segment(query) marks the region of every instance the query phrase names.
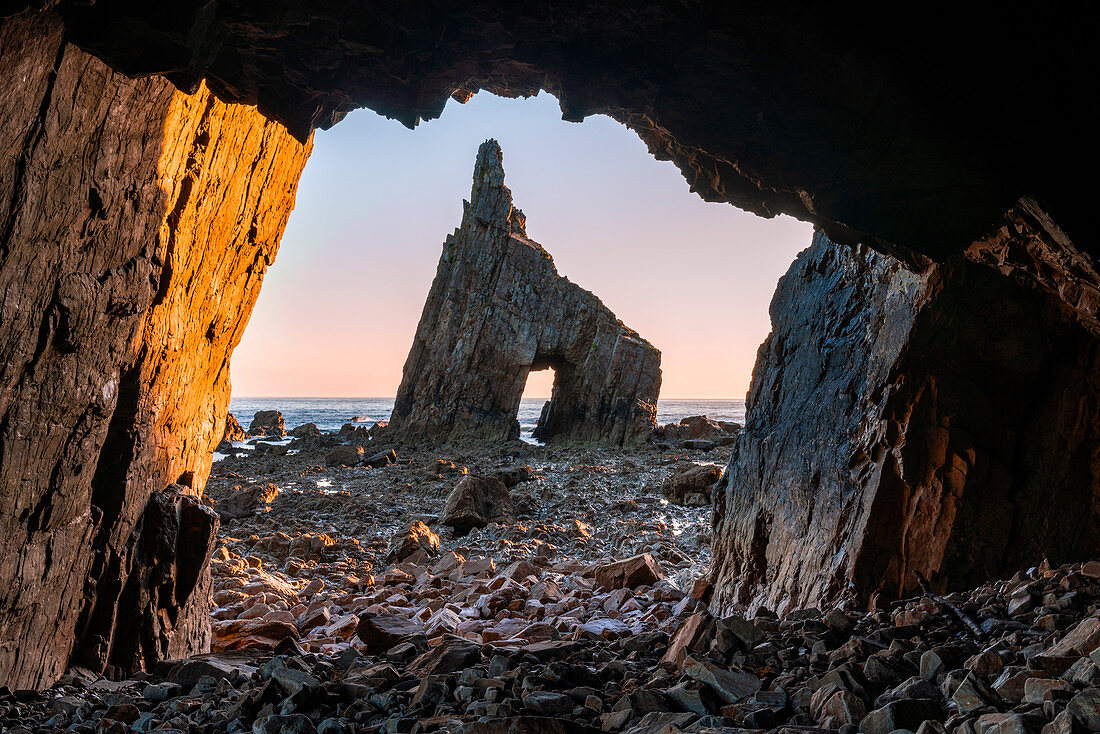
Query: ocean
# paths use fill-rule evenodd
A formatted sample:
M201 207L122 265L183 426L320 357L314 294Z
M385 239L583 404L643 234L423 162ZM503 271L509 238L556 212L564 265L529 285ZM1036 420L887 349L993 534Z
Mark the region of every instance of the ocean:
M323 431L338 431L343 424L354 421L369 426L379 421L388 420L394 404L394 398L305 398L283 397L233 397L228 409L246 429L257 411L277 409L282 412L288 430L306 423L314 423ZM658 401L658 424L675 423L688 416L705 415L715 420L731 421L744 424L746 402L742 399L662 399ZM523 437L529 439L545 401L542 397L521 400L518 416Z

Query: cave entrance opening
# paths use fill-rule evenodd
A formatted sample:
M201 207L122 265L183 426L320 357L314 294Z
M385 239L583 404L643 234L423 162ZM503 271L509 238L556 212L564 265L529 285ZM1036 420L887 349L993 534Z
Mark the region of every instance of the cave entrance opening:
M547 430L555 396L560 397L560 393L562 376L569 368L560 357L541 357L535 359L529 367L525 386L518 407L517 416L521 440L543 443L549 434Z
M559 273L590 289L623 321L662 351L662 398L743 398L758 348L770 329L768 306L777 281L811 239L812 226L785 216L767 220L723 203L703 202L672 163L655 159L637 134L607 116L591 116L580 124L562 121L558 100L546 93L528 99L507 99L482 92L463 104L450 101L441 117L409 130L368 110L356 111L330 130L317 132L277 258L267 272L248 326L231 359L235 409L246 396L367 396L390 400L395 394L438 263L442 242L461 220L463 200L470 197L471 166L479 145L490 136L501 143L508 183L528 222L528 234L551 254ZM374 419L374 403L332 409L334 421L367 411ZM532 385L551 378L545 368L532 370Z

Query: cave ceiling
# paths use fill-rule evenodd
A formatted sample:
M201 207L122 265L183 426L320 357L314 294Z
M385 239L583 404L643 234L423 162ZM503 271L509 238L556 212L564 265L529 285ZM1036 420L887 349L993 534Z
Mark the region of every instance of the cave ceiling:
M707 200L726 201L765 217L784 213L814 221L840 240L862 239L898 254L920 253L939 259L958 251L991 229L999 216L1023 195L1038 197L1082 249L1090 194L1079 185L1091 140L1092 39L1096 10L1079 3L1060 9L1001 5L990 11L924 4L865 13L817 4L680 2L309 2L216 0L157 3L116 0L61 2L69 39L129 75L162 74L183 90L195 89L203 78L223 100L253 103L300 138L336 123L349 111L364 106L411 126L440 115L449 97L483 89L502 95L527 95L545 89L558 96L565 120L606 113L637 130L657 158L674 160L695 192ZM9 4L9 14L27 6L26 1Z

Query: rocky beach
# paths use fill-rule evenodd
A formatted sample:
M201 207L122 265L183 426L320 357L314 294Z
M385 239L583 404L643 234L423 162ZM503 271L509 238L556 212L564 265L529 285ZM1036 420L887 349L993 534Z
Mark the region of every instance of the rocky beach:
M162 663L125 680L107 680L75 666L50 690L0 692L0 722L4 731L337 733L458 731L475 733L614 732L893 732L989 734L1067 733L1100 729L1100 563L1035 567L961 594L925 594L868 611L849 602L778 615L768 609L711 608L708 574L712 494L738 428L697 417L656 430L653 441L634 450L545 447L517 441L496 447L405 445L389 441L384 423L325 434L308 424L285 431L280 414L262 414L221 447L232 455L215 463L202 502L221 518L212 568L211 653Z

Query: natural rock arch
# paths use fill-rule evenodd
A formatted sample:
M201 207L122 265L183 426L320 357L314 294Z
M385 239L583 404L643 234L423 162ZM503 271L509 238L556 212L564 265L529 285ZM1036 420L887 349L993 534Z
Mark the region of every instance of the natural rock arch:
M927 12L897 25L829 6L778 2L743 10L728 3L426 3L378 5L225 2L135 3L125 0L18 2L0 8L0 116L7 126L0 159L0 365L0 682L14 688L45 685L74 657L97 668L127 672L162 654L182 654L201 646L202 587L189 567L170 574L200 591L186 598L148 590L142 531L155 493L182 478L199 493L228 395L227 359L248 317L264 270L274 256L314 126L331 124L350 109L365 105L409 123L439 115L448 96L483 89L512 96L547 89L557 94L567 120L605 112L637 130L656 157L673 159L698 194L768 216L783 212L814 221L842 244L864 241L913 263L963 254L1059 301L1095 337L1100 300L1091 233L1092 191L1078 184L1091 139L1091 33L1096 21L1052 10ZM168 547L156 562L173 569L180 561ZM1021 102L1022 91L1042 90L1035 103ZM887 509L875 521L894 522Z
M593 294L558 274L549 253L525 234L526 220L505 184L501 149L495 140L481 144L474 168L472 191L459 228L447 238L403 372L388 432L407 439L500 441L519 437L517 410L530 371L554 367L556 375L552 397L539 423L539 440L625 445L646 440L655 426L656 404L660 386L660 352L622 322Z

